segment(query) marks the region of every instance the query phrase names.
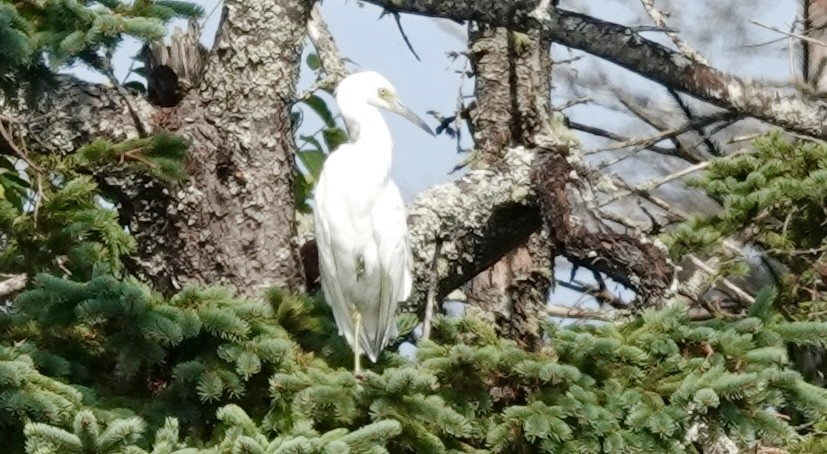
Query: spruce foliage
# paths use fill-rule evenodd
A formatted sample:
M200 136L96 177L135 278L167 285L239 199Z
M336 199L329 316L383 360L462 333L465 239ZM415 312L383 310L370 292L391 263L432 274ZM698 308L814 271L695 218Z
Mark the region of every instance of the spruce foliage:
M12 96L22 88L42 88L42 83L47 81L53 69L66 65L82 63L104 74L108 74L111 69L110 55L126 35L144 40L156 40L164 37L166 24L173 18L199 17L204 14L202 8L190 2L169 0L137 0L133 1L113 0L69 0L19 1L3 0L0 4L0 91Z
M780 290L783 310L795 318L822 320L826 305L824 280L827 270L827 213L824 209L824 202L827 195L827 145L800 140L790 140L777 131L754 141L754 151L716 160L703 177L695 180L693 184L704 189L723 202L723 210L719 216L694 219L676 229L667 239L676 257L688 251L713 252L724 262L723 273L741 274L745 272L741 258L733 255L721 255L715 248L724 238L733 237L761 247L781 271Z
M267 301L238 300L222 289L188 289L166 300L137 282L101 275L83 283L41 274L32 289L18 296L14 312L2 317L3 339L15 346L19 370L10 368L4 385L20 394L29 373L46 386L56 403L23 406L27 411L12 411L3 438L18 439L23 424L28 452L67 452L97 445L95 452L136 452L190 448L211 452L379 452L693 452L682 440L696 423L746 444L757 441L777 445L801 440L785 414L794 409L814 421L827 412L827 392L805 382L789 365L785 343L821 343L827 324L785 320L772 309L773 294L767 291L749 316L733 323L721 321L692 322L680 307L648 312L626 324L547 329L548 346L541 352L528 352L497 336L489 325L472 318L438 319L433 340L422 344L414 363L389 352L375 369L355 378L344 344L324 340L336 333L323 302L273 292Z

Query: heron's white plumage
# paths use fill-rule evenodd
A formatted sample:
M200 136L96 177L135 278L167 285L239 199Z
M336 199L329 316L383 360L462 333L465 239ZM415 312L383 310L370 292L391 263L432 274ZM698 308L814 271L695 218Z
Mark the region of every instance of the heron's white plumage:
M399 303L410 297L412 285L411 257L404 204L398 189L389 176L392 148L391 135L377 108L383 107L411 118L412 114L398 101L391 85L378 73L367 72L350 75L337 88L337 102L350 132L352 142L341 146L329 156L324 165L316 187L314 215L322 288L327 302L332 308L340 334L344 335L351 346L355 348L354 315L357 311L362 316L358 342L360 347L374 363L379 354L397 334L394 317Z

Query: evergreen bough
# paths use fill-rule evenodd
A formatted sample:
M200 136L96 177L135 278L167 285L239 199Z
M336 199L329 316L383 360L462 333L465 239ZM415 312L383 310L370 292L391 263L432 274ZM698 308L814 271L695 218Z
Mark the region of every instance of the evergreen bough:
M197 452L337 452L694 452L684 438L693 426L702 425L709 433L726 435L745 446L757 441L776 446L813 442L799 435L788 416L793 410L813 422L827 413L827 391L805 382L788 364L787 343L823 344L827 324L785 320L772 309L773 292L764 292L748 316L735 322L719 320L692 322L682 307L647 312L630 323L567 328L547 327L548 345L540 352L529 352L497 336L489 325L472 318L437 318L433 340L421 343L415 363L388 352L375 369L355 378L343 342L328 342L336 332L323 302L272 292L267 301L242 301L219 289L187 289L167 300L137 282L103 275L81 283L42 274L32 289L18 296L14 312L3 317L4 338L24 354L29 366L10 370L4 386L16 392L28 382L23 373L61 382L61 405L50 411L12 412L2 437L19 440L22 424L28 452ZM154 443L146 434L156 431Z

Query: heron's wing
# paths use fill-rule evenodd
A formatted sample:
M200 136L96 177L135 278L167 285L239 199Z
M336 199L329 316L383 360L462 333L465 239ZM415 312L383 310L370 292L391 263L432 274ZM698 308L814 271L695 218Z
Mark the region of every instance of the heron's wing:
M398 303L407 300L410 295L412 287L411 265L412 261L408 239L408 232L404 204L398 189L390 180L377 201L373 217L373 233L378 255L378 268L375 274L371 273L373 284L378 286L378 300L371 310L363 313L364 332L369 339L362 339L365 350L374 362L376 357L398 333L395 320Z
M354 278L345 270L352 267L351 261L341 249L341 241L335 241L335 237L342 233L335 231L337 227L341 228L342 224L347 219L342 219L342 207L340 201L336 199L337 194L329 190L337 185L329 180L340 173L337 168L336 155L334 152L326 161L316 186L314 196L314 227L319 259L319 268L322 288L327 304L331 307L340 335L344 335L352 348L354 344L352 314L350 308L352 303L346 297L347 289L343 287Z
M341 149L329 157L321 174L315 190L314 217L322 286L326 301L332 309L340 334L344 335L351 347L355 346L353 308L358 309L362 319L359 341L363 351L375 362L379 354L397 334L394 316L399 302L408 298L412 285L410 269L411 260L407 239L407 228L403 202L397 187L391 181L374 188L360 185L358 168L353 168L351 156L347 159Z

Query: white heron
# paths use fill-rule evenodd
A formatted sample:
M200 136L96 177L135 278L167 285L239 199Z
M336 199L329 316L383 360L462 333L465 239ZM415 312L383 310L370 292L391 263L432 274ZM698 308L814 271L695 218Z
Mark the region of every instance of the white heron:
M345 78L335 90L336 101L349 133L350 142L339 147L325 161L315 189L314 221L322 288L327 303L331 306L340 335L344 335L354 352L354 370L360 371L360 357L363 351L374 364L380 353L397 334L395 315L398 305L410 296L412 286L411 257L404 204L398 188L389 175L392 159L392 141L390 132L380 113L379 107L400 114L433 135L426 123L401 103L392 85L379 73L368 71L353 74Z

